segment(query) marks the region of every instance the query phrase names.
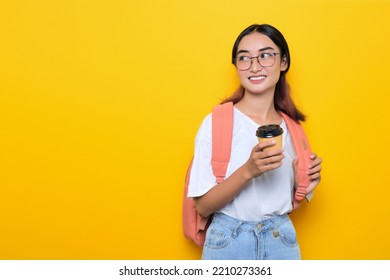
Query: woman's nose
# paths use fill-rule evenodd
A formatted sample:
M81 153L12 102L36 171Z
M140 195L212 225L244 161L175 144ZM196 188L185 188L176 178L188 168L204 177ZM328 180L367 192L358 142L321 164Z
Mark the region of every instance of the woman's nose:
M257 72L262 70L262 68L263 68L259 62L258 58L254 57L256 58L252 58L250 70L253 72Z

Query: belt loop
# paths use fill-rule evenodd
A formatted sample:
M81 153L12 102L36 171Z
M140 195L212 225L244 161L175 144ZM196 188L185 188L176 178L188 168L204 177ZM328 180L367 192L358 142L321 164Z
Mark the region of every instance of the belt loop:
M233 233L233 237L237 237L238 233L237 232L239 228L239 227L244 223L240 221L236 227L234 228Z

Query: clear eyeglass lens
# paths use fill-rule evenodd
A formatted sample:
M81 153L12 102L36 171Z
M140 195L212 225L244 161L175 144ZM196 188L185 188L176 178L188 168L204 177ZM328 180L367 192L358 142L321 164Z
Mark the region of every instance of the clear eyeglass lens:
M275 54L273 53L265 53L267 54L262 54L257 58L260 60L260 64L265 67L272 66L274 64L275 60Z

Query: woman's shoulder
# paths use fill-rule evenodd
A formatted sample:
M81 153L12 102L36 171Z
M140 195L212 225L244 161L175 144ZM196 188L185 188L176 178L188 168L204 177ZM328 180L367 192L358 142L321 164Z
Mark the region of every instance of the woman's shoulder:
M211 133L212 135L211 129L212 131L212 113L210 112L204 117L199 127L197 135L197 138L207 139L211 139Z
M212 121L212 114L211 112L209 113L203 117L203 119L201 123L200 128L204 128L211 127Z

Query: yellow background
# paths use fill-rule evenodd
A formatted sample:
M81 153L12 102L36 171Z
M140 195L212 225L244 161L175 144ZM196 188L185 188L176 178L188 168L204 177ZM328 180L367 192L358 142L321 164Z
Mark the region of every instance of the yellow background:
M308 116L305 126L313 148L323 159L323 179L312 201L293 214L304 259L390 259L390 229L389 130L390 1L357 0L353 1L307 1L299 0L253 1L199 0L191 1L161 0L127 1L70 0L0 1L0 259L199 259L201 251L183 238L181 227L181 204L185 171L192 155L193 141L200 122L216 103L233 92L238 84L234 68L230 63L231 48L238 33L252 23L270 23L282 31L290 45L292 58L291 71L288 75L294 99Z

